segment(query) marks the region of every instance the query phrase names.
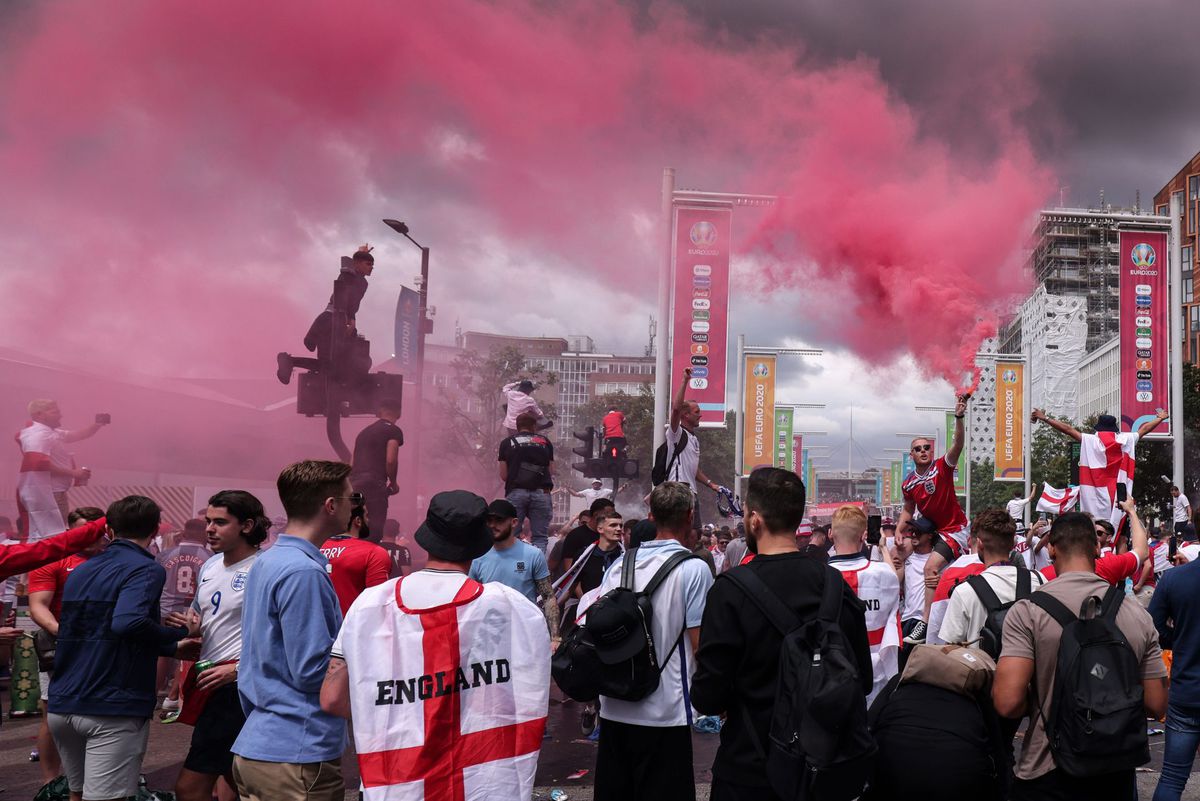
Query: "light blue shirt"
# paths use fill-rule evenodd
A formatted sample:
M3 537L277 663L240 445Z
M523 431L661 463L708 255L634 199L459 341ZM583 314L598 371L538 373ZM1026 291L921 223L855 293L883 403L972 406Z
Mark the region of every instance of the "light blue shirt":
M501 550L494 548L484 555L474 560L468 573L471 578L483 583L498 582L522 593L531 601L536 603L537 594L535 582L549 577L549 570L544 554L538 549L518 539L511 547Z
M270 550L259 554L247 577L242 622L243 645L238 672L238 689L247 719L232 749L235 754L258 761L299 764L338 760L345 749L346 721L320 711L319 693L329 662L330 650L342 622L339 604L326 570L328 562L314 544L294 536L283 535Z

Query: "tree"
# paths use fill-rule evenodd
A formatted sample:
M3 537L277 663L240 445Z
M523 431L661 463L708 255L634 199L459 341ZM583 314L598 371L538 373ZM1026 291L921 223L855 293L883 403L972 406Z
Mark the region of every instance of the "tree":
M972 513L976 514L987 509L1003 509L1012 496L1014 490L1024 491L1024 485L1020 482L994 480L994 462L989 458L971 464L971 503Z
M451 363L455 373L455 389L442 388L436 400L439 424L434 427L439 433L438 447L432 455L435 460L446 462L455 468L468 471L476 486L485 486L498 482L495 464L498 445L504 435L502 425L505 414L501 391L506 384L525 379L546 385L557 384L557 375L538 366L528 364L523 354L516 348L510 346L491 350L486 354L466 350ZM548 418L553 419L555 415L554 403L540 403L541 408Z

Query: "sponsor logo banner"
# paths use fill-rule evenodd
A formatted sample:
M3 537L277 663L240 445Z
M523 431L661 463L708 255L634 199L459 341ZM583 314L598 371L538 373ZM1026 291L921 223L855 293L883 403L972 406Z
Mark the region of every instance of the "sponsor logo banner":
M968 447L964 443L964 448L960 454L957 462L954 466L954 478L955 492L960 495L965 493L966 467ZM957 420L952 412L946 412L946 436L945 441L947 449L954 440L955 427Z
M793 436L794 411L792 407L776 407L774 429L775 453L774 466L795 471L795 465L792 458L794 445Z
M394 348L396 363L404 378L408 381L421 382L420 365L418 357L419 319L420 296L418 292L402 285L398 301L395 319Z
M726 379L728 356L727 338L731 210L677 206L674 210L673 266L672 387L678 387L686 367L693 369L686 396L700 405L702 427L724 427L726 412Z
M1169 337L1168 246L1166 233L1126 230L1119 233L1120 263L1120 426L1122 431L1136 430L1160 409L1169 409L1168 352ZM1170 435L1172 420L1167 420L1156 429L1155 434Z
M1024 443L1025 413L1023 408L1024 392L1024 364L1016 362L996 362L995 434L994 481L1024 481Z
M802 434L793 432L792 468L803 481L806 476L803 465L803 438Z

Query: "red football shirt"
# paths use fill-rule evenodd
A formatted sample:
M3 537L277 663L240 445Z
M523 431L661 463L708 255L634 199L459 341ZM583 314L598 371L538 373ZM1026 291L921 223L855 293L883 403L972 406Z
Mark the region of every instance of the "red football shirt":
M614 410L607 413L603 418L604 438L624 437L623 425L625 421L625 416L622 412Z
M76 567L86 561L86 557L78 554L74 554L58 561L29 572L28 593L49 591L54 593L49 607L55 618L59 619L61 615L61 606L65 584L70 572Z
M320 550L331 565L330 576L344 616L358 595L368 587L379 585L390 578L391 559L387 551L378 545L367 540L352 538L346 535L329 538Z
M1102 557L1095 561L1095 574L1110 584L1116 584L1135 577L1140 568L1139 560L1134 552L1126 552L1121 554L1114 554ZM1040 571L1047 580L1053 580L1057 574L1054 566L1050 565Z
M944 457L939 457L924 475L910 473L901 486L904 499L913 503L922 516L931 520L938 532L954 532L967 526L968 521L958 501L954 487L953 468L949 466Z

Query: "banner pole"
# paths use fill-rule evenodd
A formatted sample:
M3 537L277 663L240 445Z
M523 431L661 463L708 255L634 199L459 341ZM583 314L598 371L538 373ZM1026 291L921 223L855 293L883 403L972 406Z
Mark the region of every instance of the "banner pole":
M662 230L660 242L663 249L659 265L658 288L658 315L656 335L655 387L653 434L653 453L666 440L665 429L669 407L672 397L670 355L672 326L671 311L671 277L673 238L672 214L675 185L675 170L668 167L663 170L662 187Z
M1180 217L1182 210L1177 196L1171 197L1169 211L1171 216L1170 243L1168 249L1170 284L1169 330L1170 334L1170 412L1172 420L1172 459L1173 481L1186 496L1186 485L1184 481L1184 429L1183 370L1182 345L1183 341L1182 264L1182 247Z
M746 389L745 360L745 334L739 334L737 338L736 371L737 379L737 387L734 406L735 410L735 448L733 473L734 477L734 492L737 497L743 497L742 488L742 479L744 459L744 401Z

